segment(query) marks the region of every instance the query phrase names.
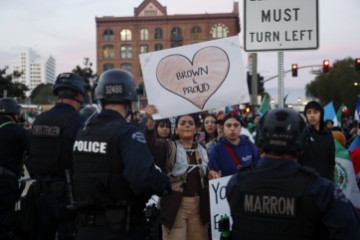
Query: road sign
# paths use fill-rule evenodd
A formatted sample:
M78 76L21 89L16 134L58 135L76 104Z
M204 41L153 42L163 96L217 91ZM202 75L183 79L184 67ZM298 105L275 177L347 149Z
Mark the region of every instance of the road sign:
M318 0L245 0L244 9L244 42L246 51L273 51L294 50L317 49L319 44L318 17Z

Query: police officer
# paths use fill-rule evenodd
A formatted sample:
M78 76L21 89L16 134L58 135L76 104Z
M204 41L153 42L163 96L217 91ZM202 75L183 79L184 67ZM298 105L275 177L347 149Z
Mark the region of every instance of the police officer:
M9 239L7 233L13 225L13 218L15 210L15 204L19 198L21 193L20 192L18 181L23 172L23 166L24 156L28 153L29 147L29 134L25 129L17 124L21 107L19 105L13 98L1 98L0 101L0 239Z
M62 73L57 78L53 88L53 92L58 98L58 103L50 110L39 115L35 120L32 127L31 132L30 160L28 166L31 176L40 182L41 190L41 194L36 197L36 239L54 239L57 231L57 239L72 239L71 221L75 218L75 214L66 208L68 202L66 177L70 176L72 168L72 147L79 128L83 126L84 122L84 118L78 112L82 105L85 92L84 81L80 76L72 73Z
M151 154L148 149L142 132L130 123L126 122L126 116L131 112L131 103L138 101L134 80L131 74L124 70L117 70L113 69L102 73L95 91L95 99L101 102L102 110L99 115L92 119L79 133L73 147L74 171L74 189L76 201L78 208L80 225L77 239L81 240L104 239L145 239L145 220L144 211L146 202L152 194L164 195L169 191L170 187L167 176L156 169Z
M246 169L231 178L227 186L227 199L229 203L233 221L232 230L232 239L267 239L271 240L296 239L360 239L360 222L359 217L351 204L340 189L329 180L319 176L315 171L310 168L301 166L297 163L296 159L303 145L306 124L305 120L300 114L288 109L276 109L268 112L262 117L257 128L256 141L257 146L262 149L264 156L255 167Z

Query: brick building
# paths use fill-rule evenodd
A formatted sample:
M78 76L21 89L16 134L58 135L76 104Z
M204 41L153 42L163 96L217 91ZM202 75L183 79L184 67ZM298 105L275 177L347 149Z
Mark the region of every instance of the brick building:
M240 31L239 10L238 2L234 2L233 11L229 13L182 14L168 15L166 7L162 5L156 0L144 0L138 7L134 8L134 17L96 17L97 51L97 74L101 74L104 70L115 68L121 68L129 70L135 76L137 86L143 85L143 81L139 58L139 54L211 40L226 37L238 35Z

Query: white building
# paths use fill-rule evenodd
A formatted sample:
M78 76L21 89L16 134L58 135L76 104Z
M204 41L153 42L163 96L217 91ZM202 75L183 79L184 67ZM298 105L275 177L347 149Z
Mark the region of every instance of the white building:
M21 53L20 61L20 65L14 67L14 70L22 72L22 77L13 80L23 83L30 89L29 93L38 85L42 83L46 84L47 83L54 83L56 78L55 73L55 60L52 56L46 57L41 56L33 50L29 48Z

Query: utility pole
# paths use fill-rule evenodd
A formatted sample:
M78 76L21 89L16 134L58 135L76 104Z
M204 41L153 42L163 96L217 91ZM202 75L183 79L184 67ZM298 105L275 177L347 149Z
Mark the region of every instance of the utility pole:
M252 93L251 98L251 105L254 106L259 105L258 102L258 88L257 63L257 53L252 53L251 58L252 58L252 62L251 75L252 75L251 84Z

